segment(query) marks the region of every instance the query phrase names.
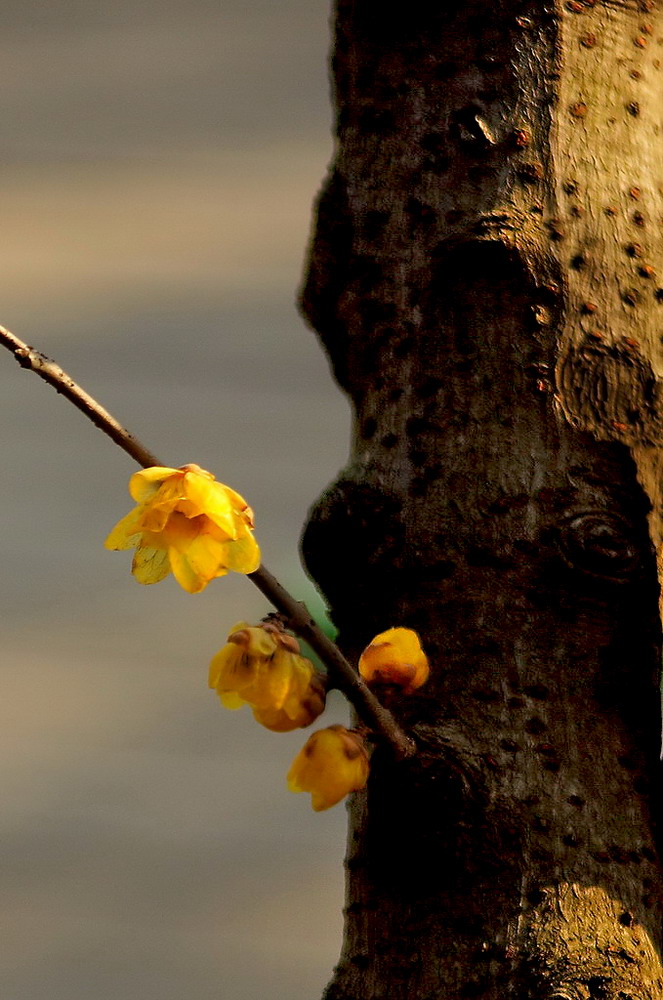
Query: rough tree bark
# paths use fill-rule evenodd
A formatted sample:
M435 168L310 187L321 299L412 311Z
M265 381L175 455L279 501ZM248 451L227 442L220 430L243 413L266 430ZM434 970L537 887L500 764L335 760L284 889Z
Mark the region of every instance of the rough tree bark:
M417 628L433 660L433 677L422 693L391 705L421 747L416 760L398 763L377 749L369 787L351 806L345 942L327 1000L661 1000L663 879L658 849L661 645L656 550L660 545L661 372L663 164L661 117L663 11L654 0L571 0L560 2L417 0L390 6L373 0L338 0L334 64L339 125L336 156L320 204L303 304L357 413L352 461L314 509L303 543L308 567L328 597L345 651L356 655L373 634L397 623Z

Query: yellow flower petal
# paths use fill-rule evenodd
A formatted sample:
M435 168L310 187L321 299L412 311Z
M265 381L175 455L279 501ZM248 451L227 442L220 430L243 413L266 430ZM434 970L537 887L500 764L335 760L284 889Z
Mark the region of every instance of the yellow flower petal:
M242 621L235 624L229 631L227 637L227 641L230 641L230 637L235 633L241 631L247 630L253 627L255 627L244 621ZM263 631L262 627L260 630Z
M171 510L167 507L144 505L142 514L140 518L140 525L142 530L158 533L162 532L166 526L168 519L171 515Z
M299 655L291 653L291 679L288 694L282 705L284 713L292 719L302 718L302 704L310 697L312 686L321 688L320 682L316 682L316 674L312 663L307 659Z
M220 692L232 691L240 692L251 684L255 675L255 665L247 654L245 647L234 643L228 643L211 659L209 671L209 687Z
M265 656L249 654L244 648L239 648L245 668L242 674L239 668L231 669L233 653L227 655L227 663L214 687L218 690L235 690L240 693L243 700L255 708L280 710L289 692L291 680L291 666L287 659L271 654ZM229 644L217 656L223 656L224 651L233 644Z
M225 539L234 539L238 537L238 518L230 497L228 489L222 484L199 477L190 473L185 476L184 484L186 497L192 508L206 515L223 533Z
M253 713L254 719L264 727L274 732L289 732L298 728L302 728L308 723L301 724L297 718L293 719L282 709L265 708L254 708Z
M207 534L200 534L186 546L185 552L186 557L196 573L209 581L218 575L220 570L223 573L227 572L226 561L226 543L219 542Z
M235 645L231 644L226 644L222 649L217 652L210 662L208 676L208 686L212 689L216 690L219 686L226 672L232 672L235 668L236 662L240 663L244 654L242 649Z
M203 577L193 568L184 554L171 546L168 551L171 569L175 578L182 588L189 593L199 593L207 586L211 579ZM215 575L223 575L221 572Z
M142 546L137 548L133 558L132 571L137 581L146 585L153 584L159 582L167 576L171 569L168 557L167 550Z
M155 495L165 480L171 476L179 474L179 470L167 467L152 467L138 471L132 475L129 482L129 490L130 494L134 500L140 503L147 501Z
M256 571L260 565L261 555L259 547L252 534L248 534L244 537L226 544L225 564L229 570L244 574L250 574Z
M177 511L169 515L166 523L159 534L163 545L167 547L172 547L185 554L192 542L197 538L204 526L204 519L201 517L190 519L183 514Z
M218 694L220 700L224 707L231 710L236 710L242 708L246 703L244 699L236 692L219 691Z
M293 667L291 660L293 654L279 648L272 656L259 662L252 687L244 692L244 697L254 708L263 709L281 709L291 687Z
M140 506L135 508L122 518L111 531L104 542L105 548L112 550L125 550L136 546L140 539L142 528L139 527L142 510Z
M281 709L269 708L264 709L258 708L253 709L254 718L264 727L276 732L288 732L298 728L305 728L313 723L325 709L325 694L323 688L311 685L295 705L289 698Z

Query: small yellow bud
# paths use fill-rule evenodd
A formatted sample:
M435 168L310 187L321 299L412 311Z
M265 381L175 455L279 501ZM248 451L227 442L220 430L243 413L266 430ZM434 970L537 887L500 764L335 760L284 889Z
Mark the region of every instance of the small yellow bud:
M314 811L321 811L331 807L351 792L362 789L366 785L369 771L369 761L363 741L359 735L338 724L313 732L293 762L287 776L288 787L293 792L310 792L312 796L312 807Z
M410 693L425 683L429 676L430 670L427 658L422 648L418 634L410 629L399 627L388 630L374 637L362 654L359 661L359 672L368 684L382 683L396 685L403 688L404 693Z

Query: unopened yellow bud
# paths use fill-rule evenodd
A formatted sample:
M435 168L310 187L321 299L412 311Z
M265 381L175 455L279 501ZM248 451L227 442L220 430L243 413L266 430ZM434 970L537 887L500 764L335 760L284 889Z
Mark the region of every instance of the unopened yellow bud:
M430 670L427 658L421 646L418 634L410 629L398 627L387 630L374 637L362 654L359 661L359 672L368 684L382 683L400 686L405 693L410 693L425 683L429 676Z
M336 804L349 793L363 788L368 780L369 762L364 743L359 735L339 725L333 725L313 733L295 759L288 773L287 780L289 789L294 792L310 792L312 796L312 807L314 811L322 811Z

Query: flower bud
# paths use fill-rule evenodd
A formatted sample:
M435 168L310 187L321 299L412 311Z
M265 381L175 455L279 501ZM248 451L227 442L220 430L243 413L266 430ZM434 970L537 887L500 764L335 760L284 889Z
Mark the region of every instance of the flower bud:
M418 634L410 629L398 627L387 630L374 637L362 654L359 661L359 672L368 684L389 684L401 687L405 693L410 693L421 686L428 678L430 671L427 658L421 646Z
M312 796L312 807L314 811L322 811L334 805L351 792L362 789L367 782L369 770L368 756L362 739L358 734L339 725L333 725L313 733L295 759L288 773L287 779L289 789L294 792L310 792Z

